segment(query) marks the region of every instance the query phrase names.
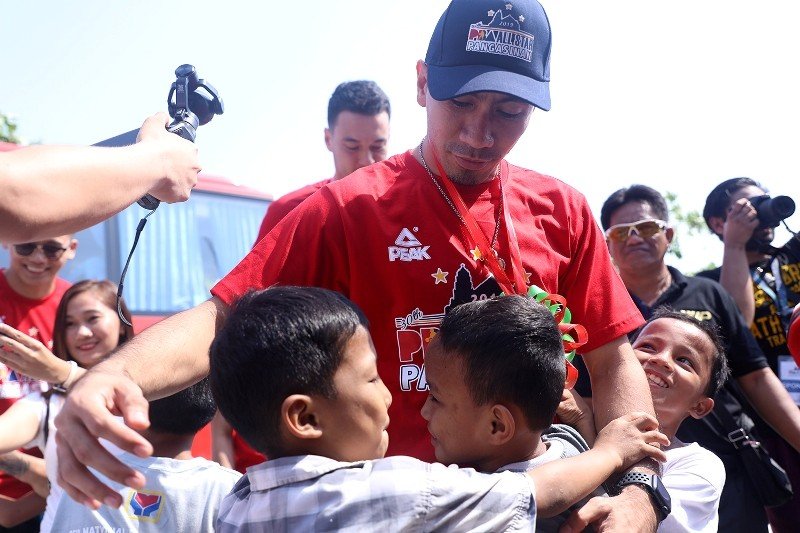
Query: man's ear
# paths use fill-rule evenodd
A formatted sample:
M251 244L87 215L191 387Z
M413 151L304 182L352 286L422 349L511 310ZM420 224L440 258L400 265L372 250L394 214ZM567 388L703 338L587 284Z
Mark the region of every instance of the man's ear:
M333 151L332 144L332 132L329 128L325 128L324 131L324 138L327 149L332 152Z
M295 394L287 397L283 402L281 408L281 421L284 428L290 436L300 439L315 439L322 437L322 430L319 424L319 420L315 411L313 399L307 395Z
M723 235L724 231L724 227L725 221L722 217L713 216L708 218L708 225L712 232L718 235Z
M416 65L417 79L417 101L420 106L426 107L427 95L427 66L422 59L418 61Z
M708 414L713 409L714 405L714 399L707 397L703 397L690 409L689 413L693 418L698 419L702 418Z
M510 410L504 404L496 404L491 407L490 416L491 429L489 435L489 443L493 445L501 445L506 443L514 437L516 430L516 422Z
M665 235L667 239L668 243L672 243L675 236L674 228L668 226L665 230Z

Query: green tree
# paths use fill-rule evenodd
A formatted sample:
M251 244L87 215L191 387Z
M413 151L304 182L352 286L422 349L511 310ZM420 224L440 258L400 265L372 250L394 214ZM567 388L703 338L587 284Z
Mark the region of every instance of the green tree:
M0 113L0 141L2 141L19 144L20 140L16 135L17 125L15 121L7 115L1 112Z
M669 210L670 216L674 223L676 230L676 237L673 241L668 252L678 258L682 258L682 254L680 246L680 240L677 235L679 233L689 236L701 234L706 228L705 222L700 212L694 210L686 211L680 205L677 198L677 194L670 192L666 192L665 197Z

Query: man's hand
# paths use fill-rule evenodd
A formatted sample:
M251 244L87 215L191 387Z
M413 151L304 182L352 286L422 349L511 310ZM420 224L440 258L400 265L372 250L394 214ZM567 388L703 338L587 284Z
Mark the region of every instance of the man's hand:
M757 212L748 199L742 198L732 205L728 211L724 226L723 235L723 242L728 245L744 246L752 236L754 230L758 227L759 223L757 216Z
M145 121L141 127L137 139L137 144L150 147L159 153L162 167L161 173L162 177L148 193L160 200L171 203L184 201L188 199L192 189L196 185L198 173L201 169L199 164L197 148L194 144L166 130L165 126L169 124L171 118L165 113L158 113Z
M645 457L649 457L658 461L665 461L666 457L663 451L659 448L658 444L669 446L669 439L658 430L658 423L654 416L643 412L637 412L617 418L609 423L598 434L592 450L607 452L616 466L615 470L627 469Z
M152 454L152 445L134 430L146 429L149 425L148 404L139 387L126 376L96 369L89 372L75 384L67 398L65 405L55 421L57 429L56 437L58 458L58 482L71 498L96 510L102 503L114 507L119 507L123 501L118 493L99 481L86 467L92 467L113 480L134 488L142 488L145 482L144 476L116 459L98 442L99 438L107 439L122 449L144 458ZM125 423L120 422L116 415L121 415Z
M652 533L656 531L658 524L656 512L649 495L643 489L633 486L626 486L620 495L611 498L602 496L593 498L581 508L573 512L559 530L560 533L570 533L582 531L591 524L596 532L645 533Z

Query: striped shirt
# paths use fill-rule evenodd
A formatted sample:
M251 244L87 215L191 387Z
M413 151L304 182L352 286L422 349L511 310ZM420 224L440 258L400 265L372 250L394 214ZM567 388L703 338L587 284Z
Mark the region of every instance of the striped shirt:
M353 463L341 462L319 456L307 455L275 459L250 468L224 500L220 508L217 525L218 532L371 531L395 532L400 531L534 531L536 514L533 483L526 474L511 472L483 474L474 470L428 463L402 456Z

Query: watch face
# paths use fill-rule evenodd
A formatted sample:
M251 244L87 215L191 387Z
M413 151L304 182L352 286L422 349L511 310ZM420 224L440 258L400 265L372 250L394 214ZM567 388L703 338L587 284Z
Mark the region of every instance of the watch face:
M663 484L660 476L653 476L654 487L654 495L656 498L657 504L662 507L667 515L671 512L671 498L666 488Z

